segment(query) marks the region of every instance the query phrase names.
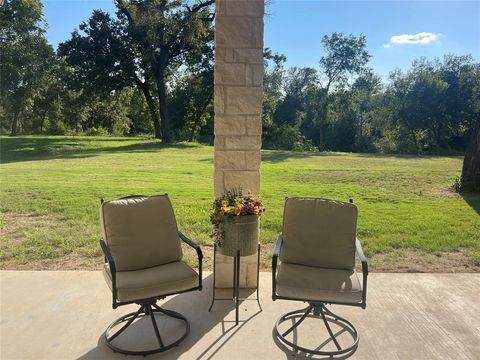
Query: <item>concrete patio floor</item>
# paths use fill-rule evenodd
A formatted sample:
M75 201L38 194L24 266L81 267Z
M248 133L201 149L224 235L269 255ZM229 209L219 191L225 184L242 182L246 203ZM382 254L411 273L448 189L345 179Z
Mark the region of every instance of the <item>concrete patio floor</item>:
M370 274L366 309L336 306L332 307L333 311L350 320L360 333L359 347L350 359L480 359L480 274ZM133 310L137 306L128 306L113 310L111 306L111 295L100 272L79 271L59 272L2 271L0 275L1 306L0 359L125 359L125 356L113 353L103 342L102 334L108 324L116 318ZM148 356L149 359L274 359L303 358L302 354L294 353L277 345L272 336L272 329L277 318L285 312L304 307L302 303L286 301L271 301L271 273L261 273L260 281L262 313L255 301L245 301L241 306L239 326L234 326L233 304L229 301L216 302L212 312L208 313L211 297L212 275L208 272L205 276L205 286L202 292L188 293L169 298L159 303L166 308L179 311L190 320L191 332L188 338L178 347L164 354ZM138 330L136 341L145 341L142 328ZM310 322L307 326L310 335L319 334ZM318 337L318 345L323 341Z

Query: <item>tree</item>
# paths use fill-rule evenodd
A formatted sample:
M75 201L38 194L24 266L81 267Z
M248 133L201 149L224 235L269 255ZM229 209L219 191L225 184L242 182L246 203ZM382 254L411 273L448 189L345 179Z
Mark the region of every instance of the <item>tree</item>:
M42 6L39 0L7 0L0 8L0 91L2 106L11 117L11 135L17 135L20 121L22 131L24 130L22 114L29 100L36 94L55 59L53 49L47 42L45 35L45 24L42 17Z
M354 148L357 150L368 150L369 146L366 138L369 125L371 122L369 118L374 110L374 103L373 99L375 95L380 94L382 87L381 78L370 69L365 69L353 83L351 93L356 115L355 118L355 135Z
M161 122L162 142L167 143L173 142L168 112L168 104L167 100L168 92L167 81L172 72L181 65L196 62L201 58L205 48L209 46L213 40L213 29L211 23L213 17L209 8L215 0L197 0L193 1L181 0L115 0L118 8L118 18L128 21L127 33L131 41L137 45L140 52L142 61L146 64L155 81Z
M323 97L322 106L319 110L320 112L318 130L318 146L321 151L324 147L324 134L325 126L328 121L328 108L330 91L332 87L341 88L354 76L362 71L365 67L369 60L370 56L366 48L366 38L363 34L357 37L351 34L347 36L342 33L333 32L330 36L326 35L321 39L326 53L320 60L320 65L323 71L326 83L323 87L324 96Z
M172 85L172 89L169 104L173 110L170 114L174 131L179 138L187 140L191 142L199 139L200 133L203 127L207 125L213 118L213 67L210 65L198 72L184 72L175 81Z
M476 126L472 132L470 140L464 159L460 183L462 191L471 191L480 192L480 120L477 120Z
M152 75L149 70L146 61L142 59L137 45L127 34L126 28L128 24L123 20L113 19L109 14L99 10L95 10L88 21L80 24L79 31L75 30L69 40L59 45L58 53L66 59L68 63L74 70L74 80L77 90L81 90L89 93L93 96L101 96L108 99L110 92L121 90L127 87L135 86L142 92L148 107L156 138L161 139L161 134L157 102L152 93Z

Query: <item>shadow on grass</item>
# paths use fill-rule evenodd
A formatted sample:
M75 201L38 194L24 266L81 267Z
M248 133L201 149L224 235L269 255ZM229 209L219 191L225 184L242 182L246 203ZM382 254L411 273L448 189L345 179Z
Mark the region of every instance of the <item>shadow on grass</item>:
M465 192L467 193L462 193L461 195L467 204L480 215L480 193L473 193Z
M102 154L111 154L121 152L155 152L164 149L168 149L172 148L177 149L192 148L198 146L194 144L179 143L166 146L157 140L151 139L119 138L108 138L82 137L78 138L68 137L30 137L2 137L0 140L0 163L7 163L39 160L66 159L84 158L96 156ZM108 146L102 147L98 144L106 142L118 142L119 146ZM140 142L123 145L123 143L134 141Z
M462 156L453 154L446 155L441 154L437 155L423 155L401 154L392 154L370 153L355 153L333 152L326 151L324 152L299 152L276 150L263 150L262 157L262 162L273 163L279 163L291 159L299 159L316 158L338 156L354 156L362 158L369 158L373 159L384 158L392 158L409 160L428 159L443 158L456 159Z
M403 159L407 160L412 159L412 160L419 159L434 159L438 158L457 159L465 155L460 153L456 154L410 154L380 153L350 153L353 155L363 158L388 158Z
M270 150L264 150L262 153L262 161L269 163L277 163L285 161L291 159L303 159L320 157L333 156L341 156L345 155L341 153L329 152L294 152L290 151Z

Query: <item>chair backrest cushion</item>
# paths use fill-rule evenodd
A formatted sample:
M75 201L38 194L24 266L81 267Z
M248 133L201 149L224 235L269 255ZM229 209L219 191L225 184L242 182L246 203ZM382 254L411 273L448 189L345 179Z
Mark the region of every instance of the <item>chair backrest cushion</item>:
M357 208L354 204L319 198L288 198L285 203L283 229L283 242L280 254L281 261L294 264L335 269L353 269L355 264L355 249L357 217L358 213Z
M171 203L167 195L149 197L139 196L104 202L100 209L100 214L102 233L111 253L118 271L128 271L148 268L180 260L183 256L175 217Z

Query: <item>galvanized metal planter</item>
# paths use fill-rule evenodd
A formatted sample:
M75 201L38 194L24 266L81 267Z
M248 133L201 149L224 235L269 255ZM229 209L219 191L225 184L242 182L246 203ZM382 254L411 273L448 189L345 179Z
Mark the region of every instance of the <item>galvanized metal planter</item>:
M221 237L218 242L218 247L221 254L233 257L237 255L237 251L240 251L240 256L248 256L256 253L259 239L259 216L255 215L248 215L244 216L226 216L219 225L219 229Z

